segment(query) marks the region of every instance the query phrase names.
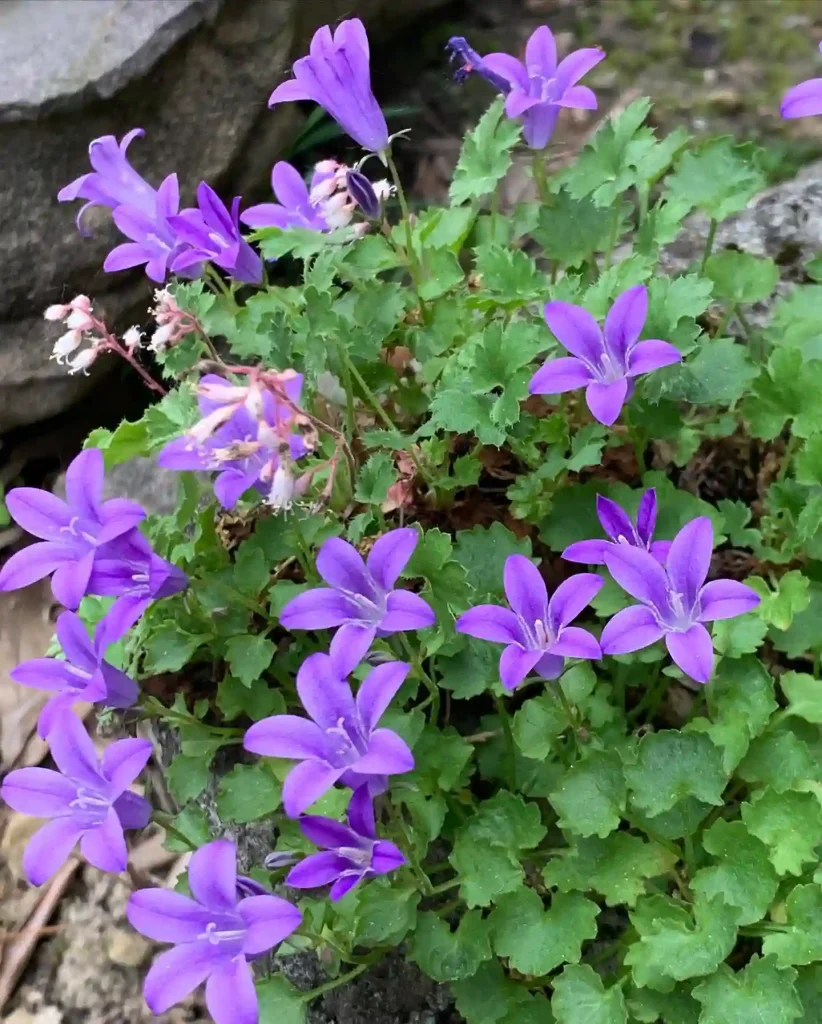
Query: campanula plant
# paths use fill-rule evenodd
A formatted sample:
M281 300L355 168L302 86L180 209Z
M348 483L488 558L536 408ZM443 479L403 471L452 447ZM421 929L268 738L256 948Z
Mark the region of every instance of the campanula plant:
M126 911L133 928L161 944L143 990L150 1010L161 1015L200 987L217 1024L253 1024L335 1016L325 994L399 957L437 984L447 1018L474 1024L785 1023L816 1020L822 971L821 633L822 573L822 430L816 294L760 254L722 248L720 222L745 208L766 182L755 146L655 134L645 98L604 114L605 53L594 46L559 53L550 27L538 27L519 53L480 53L458 35L447 44L456 80L499 94L466 137L446 199L412 209L391 151L397 146L372 85L366 26L352 18L319 29L284 81L260 84L271 103L320 104L346 133L345 152L307 167L275 162L270 195L255 205L174 173L148 183L127 160L137 130L91 142L90 167L57 197L106 208L124 239L107 257L107 273L143 265L156 290L148 327L112 330L88 296L56 297L46 312L57 365L83 374L118 356L142 379L153 402L140 420L93 432L56 493L27 481L4 494L8 515L28 536L0 568L0 589L10 592L49 577L56 604L56 646L10 673L22 685L45 691L39 726L52 760L8 773L2 796L16 810L45 819L24 856L30 882L44 885L71 855L116 874L127 868L129 835L154 820L188 867L174 889L138 888ZM173 513L154 516L116 492L106 471L138 456L153 459L180 483ZM563 141L566 107L589 119L590 139L557 170L550 148ZM692 265L674 275L666 251L691 213L702 236ZM821 113L818 80L793 87L781 103L786 119ZM120 737L99 751L75 711L91 703ZM533 189L511 208L501 183L515 159L532 169ZM158 806L143 771L153 751L175 807ZM317 988L303 988L291 954L316 953Z

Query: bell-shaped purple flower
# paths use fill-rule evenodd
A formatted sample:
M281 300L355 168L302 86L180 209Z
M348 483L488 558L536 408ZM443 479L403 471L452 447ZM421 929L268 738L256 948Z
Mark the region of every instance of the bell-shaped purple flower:
M78 717L65 710L53 723L48 736L50 751L59 771L37 767L19 769L8 774L3 782L0 794L10 807L25 814L52 819L33 836L25 850L23 862L25 874L32 884L41 885L51 877L65 861L79 840L83 857L102 871L118 873L126 869L128 857L123 829L144 829L150 818L151 810L149 802L128 789L150 758L152 747L149 740L125 739L110 744L99 761L92 741Z
M511 555L506 560L504 570L504 586L510 609L495 605L482 605L472 608L457 619L456 630L477 638L505 644L499 667L502 684L509 690L515 689L533 669L545 679L556 679L563 671L565 657L596 659L602 657L598 641L588 631L570 624L590 602L604 584L603 578L595 574L580 573L562 582L549 600L546 585L539 571L529 559L522 555Z
M351 198L362 210L366 217L373 220L381 216L382 206L371 182L362 172L355 170L349 170L346 175L346 188Z
M95 448L80 452L67 469L65 502L49 491L26 487L12 489L6 496L6 505L11 516L21 527L40 540L12 556L0 570L0 591L19 589L52 573L52 590L56 599L68 609L77 609L84 594L94 592L88 588L94 562L102 547L132 530L145 516L145 510L139 504L123 499L102 500L104 467L102 453Z
M408 862L395 843L377 838L371 800L366 788L361 788L352 795L348 810L348 826L327 817L306 815L298 818L303 835L326 852L310 855L293 867L286 879L286 884L296 888L312 889L331 884L330 897L332 901L337 901L358 884L378 875L392 872Z
M280 447L287 446L290 458L296 461L309 453L301 434L289 430L294 415L293 410L277 400L270 391L264 390L261 395L261 419L256 419L244 404L238 404L226 422L203 440L197 439L195 430L172 441L161 450L157 462L163 468L181 471L215 471L217 475L214 485L215 494L223 508L232 509L244 492L253 486L266 493L271 490L274 475L281 463ZM208 397L203 388L208 386L231 388L231 383L215 374L202 377L198 403L203 420L224 406ZM299 405L303 379L302 375L296 374L282 384L286 395L295 405ZM273 429L261 432L261 422Z
M802 82L788 90L782 100L780 107L781 117L791 119L822 114L822 78L815 78ZM819 47L822 53L822 42Z
M171 596L185 589L188 584L188 578L184 572L155 553L146 538L137 530L132 531L98 548L89 581L87 593L102 596L118 596L118 613L124 621L130 618L132 625L151 601Z
M262 280L262 263L261 258L241 235L239 217L240 197L235 197L230 212L211 187L205 182L201 182L197 190L198 209L191 208L167 219L176 234L177 242L185 242L189 248L174 258L170 265L173 272L186 271L203 262L210 261L223 269L238 281L259 285Z
M272 190L278 202L260 204L247 208L240 216L240 221L254 229L273 227L283 230L294 228L318 231L328 231L328 226L318 206L312 204L308 186L296 169L286 161L280 161L273 166L271 176Z
M667 541L654 541L653 536L657 515L657 502L655 489L651 488L641 496L635 524L617 503L598 494L596 498L597 514L603 529L610 539L581 541L569 545L562 553L562 558L568 561L589 565L604 564L606 553L616 545L630 545L649 552L664 565L671 542Z
M341 626L349 633L363 632L368 634L369 646L375 635L427 628L437 621L434 612L422 598L409 591L393 587L411 557L418 541L419 534L409 527L389 531L377 540L365 561L353 545L339 538L331 538L323 544L317 556L316 564L319 574L330 587L310 590L298 596L286 605L280 616L280 624L288 629L322 629Z
M118 708L129 708L139 698L139 688L131 678L104 659L107 648L121 638L133 623L131 615L124 617L121 609L115 604L98 624L92 641L81 619L71 611L62 612L56 623L57 637L66 659L50 658L31 659L16 666L10 673L11 678L22 685L54 693L40 712L38 724L39 736L46 738L57 719L76 702L83 701Z
M645 285L637 285L624 292L616 299L607 315L603 332L591 314L580 306L558 301L546 303L544 314L547 324L560 342L573 355L547 361L534 375L528 388L532 394L550 395L585 387L588 408L600 423L609 426L615 422L632 390L634 378L680 361L683 356L670 342L658 340L638 341L647 318L648 298Z
M299 927L303 918L299 908L272 894L241 896L237 892L236 849L232 842L222 839L206 844L194 853L188 867L188 883L194 899L169 889L141 889L131 895L126 910L127 919L136 930L152 940L175 944L156 958L144 981L144 998L153 1014L163 1014L205 982L206 1007L215 1024L257 1024L259 1015L258 1002L250 961L278 945Z
M389 144L387 124L371 88L369 43L364 25L359 18L343 20L332 35L330 26L323 26L315 32L311 42L309 55L296 61L293 67L294 78L283 83L274 90L269 100L270 107L283 102L310 100L322 106L347 134L367 150L378 152L386 150Z
M642 603L617 612L605 626L601 638L603 654L627 654L646 647L663 638L673 660L685 674L700 683L708 683L713 670L714 658L712 639L703 623L740 616L759 606L760 598L752 588L731 579L719 579L706 584L713 548L713 530L709 518L699 516L684 526L671 543L664 569L648 551L627 545L613 545L605 555L605 564L616 582L629 594Z
M392 730L378 727L378 722L407 676L410 666L400 662L390 662L374 668L360 685L355 698L347 678L364 656L371 641L366 632L345 635L341 630L333 639L329 654L319 653L309 656L300 667L297 677L297 693L311 720L287 714L269 717L252 725L245 734L244 747L251 752L267 756L293 759L302 762L290 771L283 787L283 805L289 817L297 817L336 783L351 784L352 776L358 784L364 777L400 774L413 770L414 758L406 743Z
M89 158L94 171L82 175L60 190L57 197L60 202L72 201L80 197L87 200L77 216L77 227L85 234L82 224L83 214L91 207L96 205L114 208L123 205L139 210L150 219L154 217L158 193L130 164L127 157L128 146L135 138L144 136L144 131L138 127L125 134L119 145L115 136L109 135L93 140L89 146ZM168 177L163 185L169 182Z

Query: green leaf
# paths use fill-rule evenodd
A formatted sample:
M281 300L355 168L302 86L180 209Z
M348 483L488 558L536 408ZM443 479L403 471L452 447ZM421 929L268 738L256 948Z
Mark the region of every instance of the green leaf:
M280 692L263 679L256 679L249 687L231 676L226 676L219 682L216 701L225 720L230 721L244 714L256 721L275 714L284 714L286 709L284 698Z
M459 262L458 258L450 249L426 250L426 279L420 284L419 295L425 301L431 301L444 295L464 281L465 273Z
M256 820L274 812L280 806L281 786L263 761L250 765L238 764L220 780L217 797L217 809L221 821L232 821L242 824Z
M621 987L617 985L606 990L599 975L588 964L565 965L561 975L553 981L553 992L551 1007L558 1024L627 1024L628 1016Z
M173 852L183 852L188 853L199 848L209 842L214 838L211 834L204 810L197 805L189 804L178 814L174 817L172 823L176 832L167 834L165 842L166 847ZM178 836L184 836L188 843L183 842Z
M754 612L732 619L720 620L713 625L714 648L719 654L732 659L755 653L761 645L767 633L768 627Z
M210 765L211 757L186 757L178 753L173 759L166 772L166 778L174 796L181 805L197 798L207 786L211 778Z
M242 594L255 597L270 583L270 568L262 547L256 537L252 537L241 543L235 554L234 569L234 586Z
M542 248L544 257L558 261L569 268L577 267L595 252L604 251L612 229L613 217L612 211L599 207L587 196L576 200L563 188L545 204L541 206L538 225L532 232L534 238Z
M628 1007L633 1017L645 1024L653 1024L657 1021L667 1024L698 1024L700 1008L683 985L678 985L671 992L662 993L647 988L636 990L628 1000Z
M705 273L714 282L714 294L717 298L729 300L732 304L746 304L764 301L772 294L779 280L779 268L772 259L758 257L736 250L726 250L714 254L708 260L705 266Z
M432 726L427 726L414 747L417 767L413 777L419 782L426 793L434 793L438 789L446 791L457 788L473 752L472 746L452 727L440 730Z
M256 988L259 1005L259 1024L306 1024L307 1004L302 993L281 974L274 974L256 983Z
M504 563L511 554L531 555L531 538L519 539L498 520L487 527L476 525L470 530L462 530L457 533L454 555L465 570L467 581L476 591L478 595L500 596L504 593L503 584Z
M504 97L499 97L482 116L475 129L467 133L453 177L449 192L452 205L459 205L471 199L479 198L493 191L511 166L511 151L520 137L521 127L516 121L504 117Z
M143 667L146 674L160 674L178 671L188 663L196 651L211 640L210 634L194 634L187 632L174 623L169 623L160 627L145 640L144 663Z
M520 797L503 790L491 799L481 803L469 821L457 831L450 860L461 879L460 893L470 907L487 906L502 894L516 890L522 883L525 875L520 863L520 852L537 846L546 833L538 805L524 802Z
M788 629L784 631L775 629L771 630L770 637L777 650L783 652L790 658L797 658L807 653L822 649L822 632L819 628L820 617L822 617L822 585L812 581L807 592L809 603L805 609L796 613Z
M692 907L687 909L670 897L653 894L640 900L635 911L630 914L631 922L639 935L639 940L630 946L625 956L625 964L631 967L634 981L637 986L670 991L673 982L711 974L730 952L736 941L736 909L725 904L719 899L708 900L698 895Z
M567 894L559 893L553 897L550 909L545 909L539 895L531 888L521 888L502 897L490 916L494 948L497 954L508 959L510 966L525 975L540 976L548 973L564 962L579 963L583 941L596 937L597 929L596 921L599 910L596 904L576 893Z
M592 751L586 758L575 763L565 773L556 789L548 796L557 813L559 827L582 836L596 835L603 839L619 827L626 802L626 784L619 755L612 751Z
M397 475L393 459L387 454L383 452L378 452L371 455L368 460L359 471L354 496L358 501L373 505L381 505L386 499L389 487L397 481Z
M799 1024L818 1024L818 1018L819 1007L822 1003L822 965L818 964L809 967L800 969L797 974L796 988L804 1009L804 1013Z
M759 368L752 363L748 355L747 346L737 343L731 338L710 339L704 336L694 357L684 363L672 368L659 385L647 396L653 400L663 398L676 401L684 401L699 405L731 405L749 391L750 384L759 374Z
M746 582L761 596L761 602L757 609L757 614L769 625L783 631L788 630L796 614L805 610L810 602L810 581L798 570L791 570L778 579L776 589L772 589L765 580L759 577L750 577Z
M450 691L455 699L468 699L486 691L499 679L498 663L499 659L498 652L487 642L466 636L464 648L451 657L439 656L437 664L440 675L439 685Z
M516 308L539 299L545 292L546 283L544 275L539 272L533 259L520 249L513 249L500 245L483 245L475 250L476 272L481 276L483 288L475 300L479 309L491 305ZM489 300L488 293L494 298Z
M739 910L737 923L741 925L752 924L765 917L778 889L779 879L770 862L767 848L761 841L750 834L742 821L729 822L719 819L705 832L702 839L705 850L717 858L720 863L698 870L691 882L691 888L708 899L717 895L727 904Z
M386 945L396 945L403 941L408 933L415 928L417 917L417 907L421 897L417 890L404 888L392 888L377 878L370 884L360 888L355 919L355 935L357 943L369 946Z
M822 840L822 808L813 794L791 791L781 792L768 788L751 796L750 801L742 804L741 809L742 818L749 832L761 840L768 847L771 862L779 875L801 875L805 863L816 862L815 849Z
M675 172L666 179L666 193L669 199L684 200L701 209L714 220L721 221L746 207L755 194L766 186L765 176L748 159L747 147L736 146L729 137L709 140L696 150L684 152L677 162Z
M780 676L779 685L789 702L787 712L790 715L796 716L814 724L822 725L822 682L807 673L787 672Z
M549 692L526 700L513 717L513 734L517 746L525 757L540 760L546 759L555 745L553 741L562 734L569 724L568 718L557 697Z
M608 907L623 904L634 906L638 898L645 893L645 880L665 874L674 864L674 855L662 846L626 832L619 831L601 839L594 837L576 840L568 851L552 858L542 871L546 886L559 888L562 892L594 890L603 896Z
M802 1015L803 1010L794 985L796 971L778 967L773 959L755 957L737 974L726 965L721 965L717 973L693 989L693 997L704 1005L699 1024L749 1024L760 1021L769 1024L789 1024Z
M413 938L409 956L429 977L438 982L453 982L473 976L481 964L492 957L489 922L483 919L480 912L471 910L462 917L456 930L452 932L447 922L430 911L419 914L417 926Z
M791 722L782 722L777 728L769 730L751 744L750 749L738 768L738 775L746 782L768 785L778 792L790 790L811 790L814 782L820 780L820 767L808 746L795 732Z
M457 1009L469 1024L496 1024L512 1014L512 1024L516 1024L520 1018L518 1012L521 1005L530 999L527 990L506 975L498 959L494 958L482 964L476 974L470 978L452 983L450 987L455 997ZM547 1024L546 1018L542 1017L539 1024Z
M822 889L818 884L796 885L786 900L787 927L784 934L767 934L763 941L763 955L773 955L780 965L806 965L822 959Z
M795 349L781 348L772 352L763 371L753 384L749 395L743 401L741 409L753 435L764 440L772 440L780 434L786 423L792 422L792 433L803 438L822 432L822 408L814 399L822 380L822 363L818 360L805 362L801 353Z
M246 686L251 686L269 666L276 650L274 643L261 635L246 635L230 637L226 644L226 658L232 673Z
M430 407L431 416L430 427L456 433L474 433L483 444L502 446L506 437L506 431L492 422L492 415L495 399L493 395L475 395L471 393L471 387L468 381L463 381L461 386L438 390L433 396Z
M720 751L706 735L681 733L672 729L644 736L638 747L636 763L625 767L625 776L634 805L652 816L668 811L684 798L692 796L706 803L718 806L722 806L722 793L727 782Z

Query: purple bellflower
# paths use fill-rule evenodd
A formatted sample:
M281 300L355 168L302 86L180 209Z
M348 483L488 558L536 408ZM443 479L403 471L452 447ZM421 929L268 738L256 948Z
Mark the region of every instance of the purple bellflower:
M133 893L125 910L129 921L138 932L156 941L175 944L156 958L143 983L145 1001L154 1014L164 1013L204 983L207 1008L215 1024L258 1024L259 1010L250 961L277 946L300 926L303 916L298 908L273 894L238 897L235 847L232 842L222 839L206 844L194 853L188 867L188 882L194 899L169 889L147 888Z
M378 875L392 872L408 862L395 843L377 838L371 798L365 789L359 789L352 796L348 810L348 826L326 817L305 815L299 818L300 828L306 837L325 851L308 856L292 869L285 880L287 885L297 888L317 888L332 883L330 897L332 901L337 901L358 884Z
M802 82L788 90L782 100L780 107L781 117L791 119L822 114L822 78L814 78ZM822 53L822 42L819 47Z
M466 61L457 73L459 81L472 72L478 73L506 95L506 114L512 118L522 118L524 139L532 149L543 149L550 140L561 108L597 109L597 100L591 89L576 83L606 56L600 48L588 48L574 51L557 64L556 43L548 26L541 26L534 31L526 45L524 63L506 53L493 53L480 57L458 36L450 41L449 50ZM507 83L507 88L500 86L499 78Z
M50 658L31 659L16 666L10 673L11 678L22 685L55 693L42 709L38 724L39 736L46 738L57 719L76 702L83 701L119 708L129 708L139 698L139 687L129 676L106 661L104 657L108 647L119 640L133 624L131 616L124 617L116 604L98 624L92 641L79 616L69 611L63 612L57 620L55 631L66 659Z
M119 145L115 136L109 135L93 140L89 146L89 158L94 171L82 175L60 190L57 197L60 202L72 201L80 197L87 200L77 216L77 227L85 234L82 224L82 216L91 206L105 206L113 209L123 205L139 210L149 218L155 216L158 193L128 162L127 149L133 139L144 136L144 131L138 127L125 134ZM160 188L176 189L176 175L170 175ZM173 186L168 185L173 178Z
M737 581L721 579L706 583L713 547L713 530L709 518L699 516L682 528L672 542L664 569L649 552L629 545L613 545L605 555L605 564L616 582L629 594L642 603L617 612L604 627L600 642L604 654L627 654L646 647L663 638L673 660L685 674L700 683L708 683L713 670L714 656L712 638L703 623L740 616L752 610L760 603L760 598L753 589Z
M508 78L495 72L471 46L464 37L454 36L449 39L446 45L446 49L452 62L459 61L461 65L454 71L454 80L461 85L472 74L476 74L483 78L496 88L501 94L507 95L511 90L512 86Z
M145 517L145 511L139 504L123 499L102 500L104 467L102 453L95 448L80 452L67 469L65 502L49 491L26 487L12 489L6 497L7 509L16 523L40 540L12 556L0 570L0 591L19 589L52 573L52 588L55 598L68 609L76 609L84 595L89 592L89 583L94 563L102 547L129 532Z
M87 593L102 596L118 596L115 606L122 621L136 622L151 601L171 596L185 589L188 584L188 578L184 572L154 552L146 538L136 529L120 538L98 549L89 581Z
M257 419L245 404L238 404L226 422L203 440L197 440L196 430L174 440L164 447L158 457L158 466L174 470L214 471L218 473L214 486L215 495L224 508L232 509L244 492L253 486L264 492L270 491L275 474L281 463L280 447L287 447L291 459L296 461L306 455L309 450L300 434L290 430L294 415L293 410L277 400L269 390L261 393L261 418ZM225 407L207 395L208 387L231 389L230 381L212 374L202 377L198 403L203 420ZM282 387L286 395L295 405L299 405L303 376L296 374L283 382Z
M143 829L149 822L151 811L148 801L127 789L148 762L152 748L150 740L126 739L111 743L99 761L92 741L79 718L65 710L53 723L48 736L50 751L59 771L38 767L25 768L10 772L3 782L0 794L10 807L25 814L52 819L33 836L25 850L23 862L26 876L33 885L41 885L51 877L65 861L79 840L81 852L88 862L103 871L117 873L126 870L128 856L123 829Z
M369 43L364 25L359 18L343 20L332 35L329 25L316 30L311 42L309 55L296 61L293 67L294 78L279 85L269 98L269 107L284 102L311 100L322 106L347 134L366 150L379 153L386 150L390 142L386 121L371 88Z
M349 170L346 175L346 189L353 200L360 208L368 219L378 219L382 212L382 205L371 181L361 172L357 170Z
M319 653L311 655L302 663L297 675L297 693L311 720L291 715L271 716L252 725L245 734L244 745L248 751L266 756L294 759L302 762L289 773L283 787L283 805L289 817L297 817L340 780L345 785L359 785L365 777L400 774L413 770L414 758L406 743L392 730L377 727L380 719L407 676L410 666L401 662L391 662L375 667L360 685L355 699L347 678L364 656L372 639L367 633L345 634L340 630L332 641L329 654Z
M328 231L328 226L320 209L312 203L308 186L296 169L286 161L280 161L273 166L271 176L271 186L278 203L265 203L250 207L240 215L240 221L254 229L273 227L283 230L294 228L318 231Z
M556 679L563 671L565 657L596 659L602 657L598 641L587 630L569 625L590 602L604 584L604 579L596 574L580 573L562 582L549 600L545 583L539 571L529 559L522 555L511 555L506 560L504 570L504 586L510 609L495 605L481 605L471 609L459 617L456 623L457 631L482 639L506 645L500 660L500 679L506 688L513 691L534 668L545 679Z
M210 260L237 280L245 283L258 284L262 283L262 260L241 234L239 217L240 197L235 197L230 212L211 187L202 181L197 189L198 208L187 209L175 216L169 216L168 222L176 233L178 242L185 242L189 247L174 259L170 266L173 271L186 271L199 264Z
M588 565L605 564L605 554L616 545L629 545L647 551L661 563L665 563L671 541L652 541L657 515L657 502L655 489L651 488L641 496L635 524L617 503L598 494L596 500L597 514L603 529L611 540L590 540L573 543L562 552L562 558L568 561Z
M533 376L529 388L531 394L550 395L585 387L588 409L600 423L609 426L615 422L632 391L634 378L682 360L680 352L669 342L658 340L638 341L647 317L648 296L644 285L637 285L622 293L614 302L601 329L591 314L581 307L558 301L546 303L544 314L549 327L560 342L573 355L547 361Z
M434 624L437 618L429 605L418 595L406 590L393 588L397 579L411 557L418 541L418 533L409 527L389 531L377 540L365 561L351 544L339 538L331 538L323 544L317 556L316 564L319 574L329 587L310 590L291 600L280 613L280 624L287 629L320 629L341 626L346 633L367 633L369 646L375 635L383 636L396 632L426 628Z

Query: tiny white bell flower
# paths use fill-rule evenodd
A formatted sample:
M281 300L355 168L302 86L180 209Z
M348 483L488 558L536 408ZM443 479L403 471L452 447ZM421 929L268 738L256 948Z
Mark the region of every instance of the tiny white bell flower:
M63 321L71 312L71 307L67 305L55 304L49 306L44 313L44 319L48 321Z
M88 330L94 326L93 321L88 312L74 309L70 314L66 320L66 326L70 329L83 331Z
M133 352L141 346L143 333L135 324L123 334L123 342L129 354L133 354Z
M93 347L85 349L81 352L73 359L69 361L69 374L72 375L81 372L88 377L88 369L96 359L99 351Z
M82 332L75 330L67 332L58 339L54 345L50 359L55 359L58 365L63 364L67 361L68 356L72 354L82 343Z

